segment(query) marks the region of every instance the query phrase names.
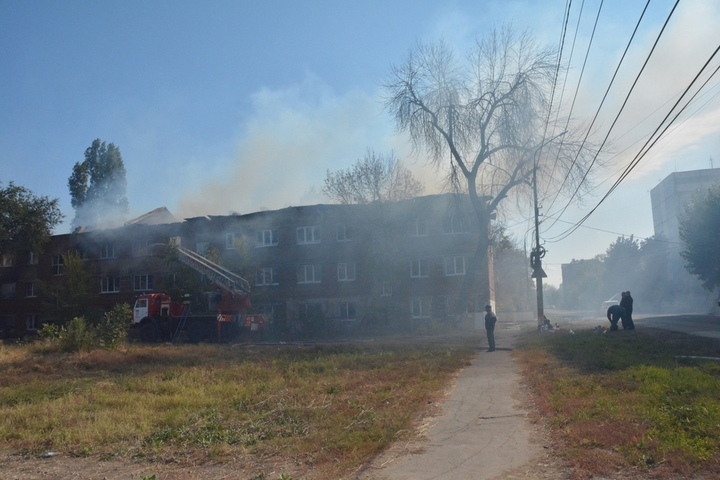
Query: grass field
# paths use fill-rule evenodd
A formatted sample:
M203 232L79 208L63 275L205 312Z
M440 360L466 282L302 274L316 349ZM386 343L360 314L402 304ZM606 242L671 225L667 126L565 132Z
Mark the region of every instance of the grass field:
M251 456L256 470L278 472L278 464L287 465L284 478L303 478L311 470L314 478L337 478L359 466L393 442L410 434L413 424L443 392L453 375L469 361L478 343L472 336L445 341L436 337L409 343L406 339L336 345L202 346L132 346L116 351L97 350L68 354L39 345L5 346L0 348L0 442L1 450L36 455L55 450L69 456L117 457L181 463L225 462Z
M588 330L574 334L561 330L551 335L525 334L514 353L523 365L525 381L531 388L540 421L549 422L555 444L554 449L579 478L632 476L636 478L720 478L720 362L694 357L720 357L720 344L718 340L652 329L604 333Z
M394 442L410 437L417 421L432 411L456 373L472 358L481 342L479 334L369 340L334 344L154 346L131 345L116 351L96 350L68 354L41 343L19 346L0 346L0 451L36 456L52 450L70 458L117 459L180 465L231 465L238 478L269 479L343 478ZM644 328L631 332L560 331L550 334L522 333L512 354L522 368L536 421L550 428L552 451L571 478L611 478L700 479L720 478L720 363L698 357L720 357L720 341Z

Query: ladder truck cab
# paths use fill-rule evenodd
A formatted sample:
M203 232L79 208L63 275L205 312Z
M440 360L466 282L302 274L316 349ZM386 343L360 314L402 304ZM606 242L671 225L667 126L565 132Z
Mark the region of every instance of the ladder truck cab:
M214 291L208 293L208 305L217 313L202 315L195 315L190 313L190 302L178 302L172 300L171 296L165 293L147 293L137 297L133 309L132 330L139 339L148 342L168 341L172 342L182 336L191 342L228 338L238 331L244 321L243 313L250 309L250 290L249 283L238 275L190 250L174 244L180 262L205 276L213 283ZM168 247L159 243L157 246Z

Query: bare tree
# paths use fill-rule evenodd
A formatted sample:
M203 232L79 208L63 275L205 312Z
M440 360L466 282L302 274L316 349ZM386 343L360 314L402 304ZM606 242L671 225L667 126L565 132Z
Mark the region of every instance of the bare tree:
M527 31L517 35L508 27L494 30L485 39L479 40L462 63L443 42L417 46L402 64L393 67L385 87L388 93L387 108L394 115L397 128L409 134L416 151L425 151L434 165L447 173L448 183L454 191L468 194L477 218L480 238L471 272L481 271L479 294L487 301L493 300L490 270L488 262L489 222L503 200L512 193L530 199L532 178L535 171L539 182L547 187L553 182L555 191L581 187L589 159L581 142L573 142L574 135L549 133L547 127L550 116L550 94L556 74L556 57L551 49L538 47ZM463 302L474 279L473 275L467 275L460 302Z
M334 201L341 204L358 204L381 203L412 198L422 194L424 188L422 184L414 178L411 172L391 153L387 155L377 154L373 150L368 150L365 157L356 161L350 169L333 172L327 171L324 185L322 189L323 193Z

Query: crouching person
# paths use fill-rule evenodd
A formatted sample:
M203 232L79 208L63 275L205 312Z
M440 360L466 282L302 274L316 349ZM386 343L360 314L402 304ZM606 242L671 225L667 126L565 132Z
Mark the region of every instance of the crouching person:
M610 331L618 331L618 322L624 317L625 313L624 308L618 305L613 305L608 308L607 313L607 318L611 324Z

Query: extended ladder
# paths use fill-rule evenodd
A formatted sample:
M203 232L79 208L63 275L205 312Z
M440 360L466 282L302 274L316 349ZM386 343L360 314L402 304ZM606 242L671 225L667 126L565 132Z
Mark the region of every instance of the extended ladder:
M238 275L223 267L210 261L197 253L178 245L177 248L178 254L178 258L182 263L203 274L212 282L225 289L234 295L239 294L244 294L246 295L250 293L250 285L248 281Z

